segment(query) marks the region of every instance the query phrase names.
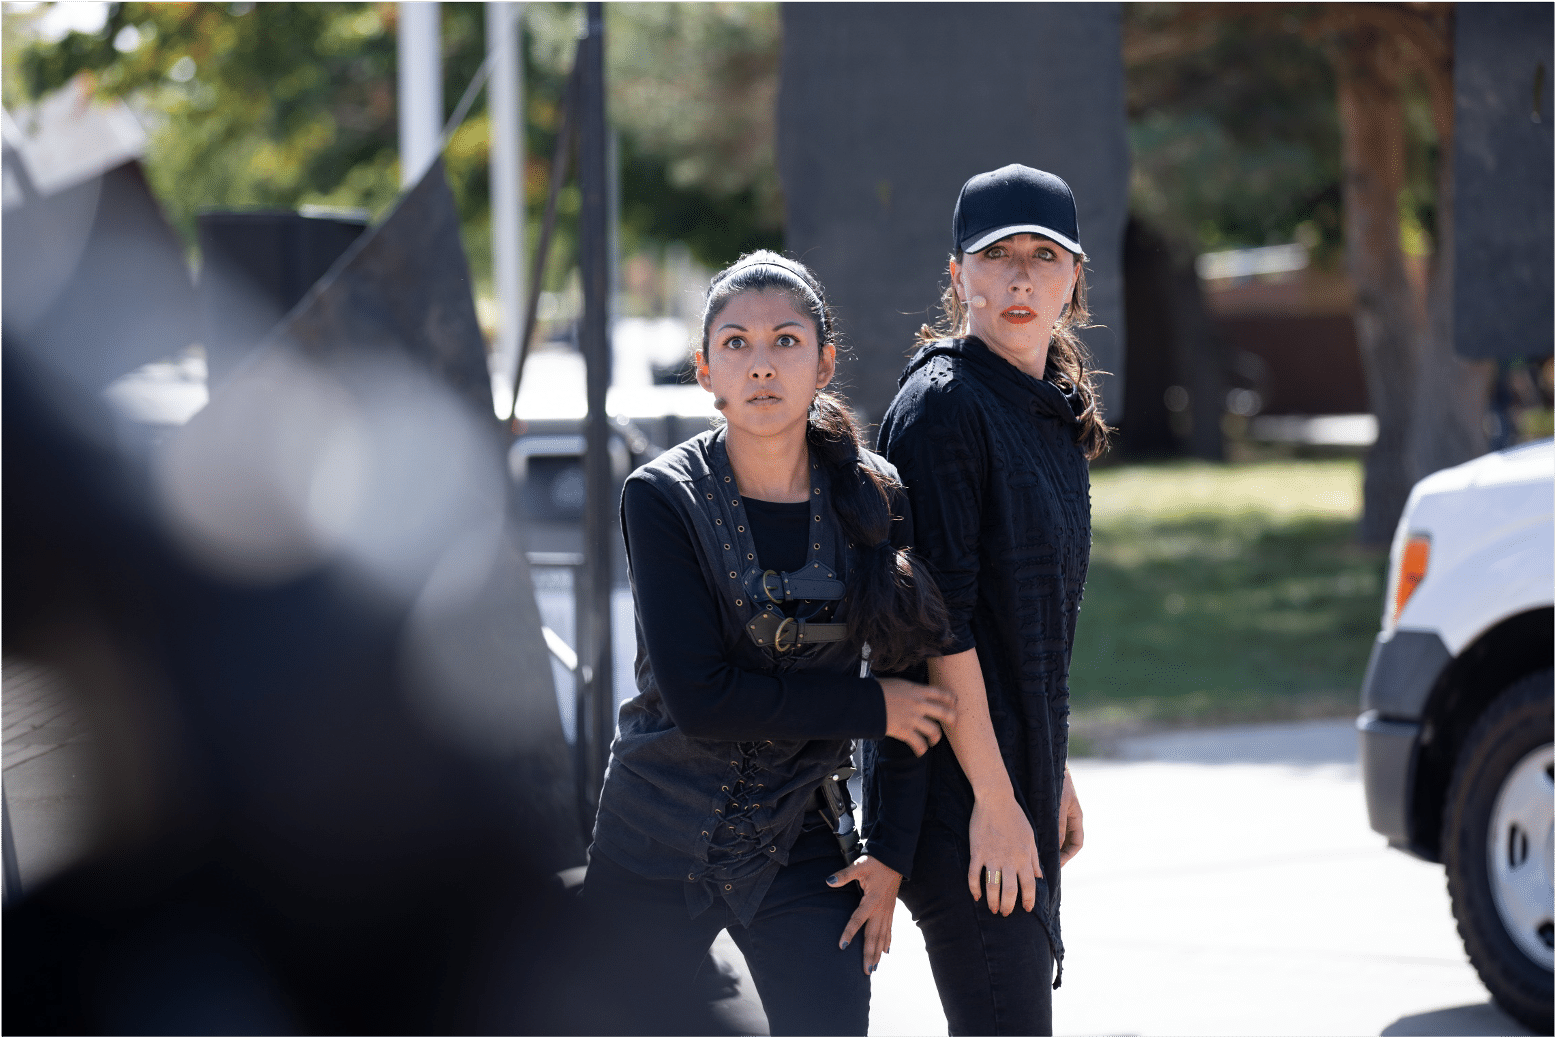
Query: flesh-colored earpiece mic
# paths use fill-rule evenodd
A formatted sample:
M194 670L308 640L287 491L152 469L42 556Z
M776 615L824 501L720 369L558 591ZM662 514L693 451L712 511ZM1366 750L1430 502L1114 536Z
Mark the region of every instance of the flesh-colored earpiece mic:
M986 298L980 295L972 296L971 303L971 307L980 309L987 307L987 302Z

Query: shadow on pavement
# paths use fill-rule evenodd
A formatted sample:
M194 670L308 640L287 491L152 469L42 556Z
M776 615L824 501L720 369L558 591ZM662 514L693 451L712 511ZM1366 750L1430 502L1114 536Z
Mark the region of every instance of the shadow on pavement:
M1460 1037L1493 1037L1497 1035L1526 1035L1534 1033L1509 1016L1494 1004L1489 1002L1457 1006L1402 1017L1382 1030L1381 1037L1437 1037L1441 1035L1456 1035Z

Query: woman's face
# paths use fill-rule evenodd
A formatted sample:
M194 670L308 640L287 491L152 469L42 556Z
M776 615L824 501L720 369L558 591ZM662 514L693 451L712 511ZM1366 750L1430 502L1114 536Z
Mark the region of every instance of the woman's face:
M835 370L835 348L829 344L818 348L818 332L813 318L781 291L744 292L732 298L714 318L709 329L706 353L697 365L697 381L706 390L712 392L732 431L770 437L803 428L815 393L829 382Z
M1024 232L998 241L981 252L965 254L960 264L953 260L950 267L953 286L968 312L969 331L1003 354L1026 355L1037 349L1046 353L1047 343L1066 303L1070 301L1080 268L1074 255L1050 239ZM974 301L981 297L985 302L981 307Z

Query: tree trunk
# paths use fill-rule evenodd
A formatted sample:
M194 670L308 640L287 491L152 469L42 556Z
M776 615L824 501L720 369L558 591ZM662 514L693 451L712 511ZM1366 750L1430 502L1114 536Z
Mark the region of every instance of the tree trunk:
M1436 235L1414 408L1415 416L1411 429L1409 456L1412 477L1417 479L1485 453L1488 446L1484 422L1495 362L1463 360L1455 351L1454 288L1454 228L1455 202L1452 15L1432 20L1434 47L1422 57L1438 140L1438 164L1436 179Z
M1348 261L1357 292L1355 322L1371 403L1378 422L1378 438L1366 457L1363 514L1357 536L1364 545L1388 544L1413 482L1410 455L1412 413L1416 399L1418 374L1417 344L1423 321L1420 303L1407 278L1400 242L1398 199L1404 181L1405 125L1399 90L1399 60L1394 42L1380 29L1356 19L1333 37L1342 141L1342 193Z
M1191 457L1220 462L1226 458L1222 425L1227 394L1223 355L1204 297L1204 290L1190 257L1174 256L1171 271L1171 312L1173 328L1174 357L1179 380L1189 394L1191 423L1187 446Z

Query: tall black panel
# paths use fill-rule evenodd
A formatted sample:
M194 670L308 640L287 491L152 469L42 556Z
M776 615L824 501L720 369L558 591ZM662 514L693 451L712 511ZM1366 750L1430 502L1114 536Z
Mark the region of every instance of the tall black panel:
M1103 402L1111 419L1122 417L1123 328L1122 255L1129 170L1118 4L831 4L784 4L784 46L778 114L778 158L787 206L786 247L820 274L857 358L839 369L853 404L870 420L878 420L889 402L916 330L931 314L947 276L953 203L966 178L1016 161L1054 172L1070 183L1078 202L1081 239L1087 249L1091 308L1099 326L1083 335L1099 367L1115 374L1103 380Z
M267 341L288 343L323 362L337 361L355 354L395 349L423 365L457 393L478 417L494 421L485 343L477 319L469 267L461 239L458 214L440 157L417 184L401 196L394 210L359 243L329 277L316 285Z
M1552 63L1553 9L1550 4L1528 3L1457 4L1455 48L1455 346L1460 355L1470 358L1528 358L1552 354L1556 271L1553 261L1553 148Z
M249 353L366 230L367 219L308 216L287 210L277 211L207 211L196 218L203 261L199 282L202 336L206 349L210 385L218 384Z

